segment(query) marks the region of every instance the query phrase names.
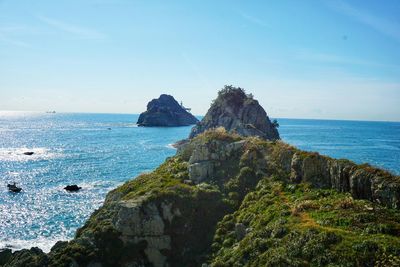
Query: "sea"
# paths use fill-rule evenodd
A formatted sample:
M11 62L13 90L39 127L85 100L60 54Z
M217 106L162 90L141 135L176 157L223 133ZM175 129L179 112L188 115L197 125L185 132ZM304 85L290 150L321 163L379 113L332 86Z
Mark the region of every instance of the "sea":
M137 127L136 122L139 115L129 114L101 114L14 112L0 112L0 248L10 248L14 250L36 246L47 252L58 240L69 240L73 237L77 228L81 227L95 209L99 208L103 202L107 192L142 173L152 171L168 157L173 156L176 152L171 144L188 136L192 127L174 127L170 128L154 127ZM359 163L367 163L390 171L395 174L400 174L400 122L381 122L291 119L278 118L280 135L284 141L305 150L314 151L336 158L347 158ZM11 193L7 191L7 183L15 182L24 189L19 193ZM70 184L77 184L83 189L76 193L68 193L63 188ZM29 156L23 152L35 152Z

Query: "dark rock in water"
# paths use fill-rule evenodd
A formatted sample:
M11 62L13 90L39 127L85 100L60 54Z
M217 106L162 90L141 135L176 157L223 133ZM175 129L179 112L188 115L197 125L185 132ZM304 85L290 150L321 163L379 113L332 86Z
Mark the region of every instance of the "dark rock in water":
M82 188L76 185L66 185L68 186L64 187L65 190L73 192L78 191Z
M158 99L154 99L148 103L147 107L147 111L141 113L137 122L138 126L165 126L169 127L180 126L186 126L195 124L199 121L181 105L170 95L162 94Z
M12 192L17 193L21 191L23 189L20 187L16 186L15 182L14 184L8 184L7 186L10 192Z
M34 154L34 152L29 151L27 152L22 153L25 155L29 155L29 156Z
M280 139L277 129L277 122L272 124L265 111L255 98L254 100L252 94L246 94L242 88L237 88L230 86L226 86L218 93L218 97L214 101L204 118L191 131L189 138L192 138L205 131L212 128L223 127L228 131L235 132L243 136L257 136L269 140L275 140Z

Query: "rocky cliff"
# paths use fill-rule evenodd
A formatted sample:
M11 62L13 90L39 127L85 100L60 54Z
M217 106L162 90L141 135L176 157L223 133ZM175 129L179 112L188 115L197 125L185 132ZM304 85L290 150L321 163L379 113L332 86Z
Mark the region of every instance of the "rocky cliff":
M225 86L224 89L220 90L217 97L213 102L205 117L191 131L189 138L192 138L206 130L218 127L223 127L228 131L235 132L243 136L257 136L269 140L275 140L279 139L279 134L276 128L276 124L271 123L271 122L265 111L253 97L251 94L246 94L242 88L238 88L231 86Z
M170 95L162 94L158 99L154 99L148 103L146 111L140 114L137 123L140 126L165 126L169 127L178 126L185 126L195 124L199 121L183 107Z
M358 165L350 161L334 159L314 153L299 150L278 140L271 141L257 136L246 137L234 132L229 132L223 127L213 128L195 136L179 147L176 156L170 158L153 172L141 175L110 192L101 208L95 211L83 227L78 230L74 239L68 242L58 242L47 255L35 248L12 253L8 249L0 253L0 266L89 266L93 267L118 266L214 266L400 266L400 177L367 165Z
M35 249L12 253L5 251L0 256L0 263L6 261L5 266L25 266L21 262L31 262L31 266L307 266L340 266L395 266L400 263L400 177L366 165L358 165L346 160L337 160L314 153L301 151L280 141L267 141L257 137L244 137L226 132L222 127L202 133L180 148L176 156L169 159L152 173L141 175L109 193L103 206L96 211L70 242L60 242L47 255Z

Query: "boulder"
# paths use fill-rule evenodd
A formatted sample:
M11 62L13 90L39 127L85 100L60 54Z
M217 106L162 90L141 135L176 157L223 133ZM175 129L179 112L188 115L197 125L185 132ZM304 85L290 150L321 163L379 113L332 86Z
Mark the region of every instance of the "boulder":
M212 128L223 127L228 131L237 133L243 136L257 136L269 140L275 140L280 139L277 129L277 123L272 123L264 110L257 100L255 100L251 94L246 94L242 88L236 88L232 86L225 86L225 88L218 92L218 97L214 101L204 118L192 129L189 138L192 138L205 131Z
M189 178L193 183L198 184L204 182L223 182L223 180L227 179L227 175L238 168L240 156L247 142L244 140L237 141L231 140L224 140L214 139L209 141L199 138L189 149L189 147L181 149L178 153L182 154L186 153L191 155L188 161L189 165L188 168ZM188 153L184 150L192 150ZM227 134L227 132L219 134Z
M160 126L164 127L185 126L196 124L199 121L181 105L170 95L162 94L158 99L154 99L147 104L147 110L140 114L137 122L138 126Z
M64 187L65 190L73 192L74 192L78 191L82 188L77 185L66 185L68 186Z

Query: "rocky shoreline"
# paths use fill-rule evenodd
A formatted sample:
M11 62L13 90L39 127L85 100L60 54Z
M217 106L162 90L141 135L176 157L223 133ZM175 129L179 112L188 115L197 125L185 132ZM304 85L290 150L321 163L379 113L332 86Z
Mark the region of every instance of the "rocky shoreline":
M236 127L226 127L220 122L213 127L208 123L223 114L231 114L231 111L213 112L199 124L201 131L179 145L176 156L169 158L153 172L141 175L108 193L103 206L92 214L90 218L71 241L57 243L47 255L37 248L13 252L6 250L0 253L0 266L215 266L349 266L399 266L400 260L400 177L368 165L358 165L350 161L330 158L313 152L302 151L281 141L272 128L257 134L244 134L240 121L244 117L237 117L233 120L221 120ZM241 104L253 97L241 95L242 89L230 87L219 95L225 109L235 109L234 101L224 101L233 94L242 97L238 100ZM250 129L261 129L259 125ZM201 125L208 125L204 131Z

